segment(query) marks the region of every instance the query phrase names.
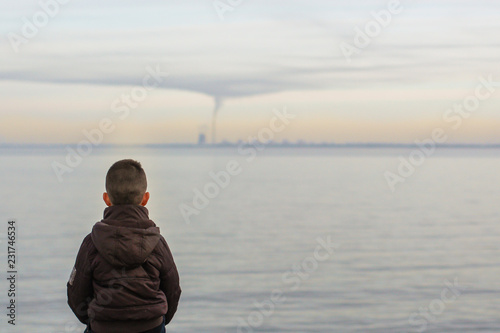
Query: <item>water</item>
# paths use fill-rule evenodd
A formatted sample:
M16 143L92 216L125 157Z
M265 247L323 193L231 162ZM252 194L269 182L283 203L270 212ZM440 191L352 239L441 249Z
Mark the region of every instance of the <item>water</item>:
M0 209L2 248L9 218L16 218L18 227L18 253L17 318L15 328L7 324L5 314L0 317L0 332L82 332L84 327L78 323L66 304L66 285L79 245L94 223L101 218L104 204L101 200L106 169L117 159L132 157L143 162L150 182L151 200L147 207L170 245L179 269L183 294L177 313L168 332L239 332L269 332L500 332L500 175L500 150L443 150L424 164L392 193L383 176L385 171L395 171L399 165L398 155L407 156L410 151L344 149L282 150L269 148L250 161L233 150L160 149L156 150L105 149L93 152L60 183L51 168L52 161L64 162L64 151L57 149L30 151L0 150ZM232 177L229 185L186 223L179 209L180 204L192 204L195 188L201 189L213 180L208 173L224 170L229 161L238 161L243 172ZM339 246L330 253L323 250L314 258L319 239L329 239ZM0 299L5 313L7 284L2 277ZM0 266L7 267L3 248ZM451 290L447 283L457 283L459 288Z

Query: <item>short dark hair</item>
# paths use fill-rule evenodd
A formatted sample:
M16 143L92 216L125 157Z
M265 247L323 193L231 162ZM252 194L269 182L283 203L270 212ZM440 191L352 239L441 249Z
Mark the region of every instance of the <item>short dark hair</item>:
M113 164L108 171L106 177L106 190L112 204L115 205L125 205L129 204L133 205L137 205L141 204L144 195L147 189L147 180L145 172L140 163L140 162L130 159L124 159Z

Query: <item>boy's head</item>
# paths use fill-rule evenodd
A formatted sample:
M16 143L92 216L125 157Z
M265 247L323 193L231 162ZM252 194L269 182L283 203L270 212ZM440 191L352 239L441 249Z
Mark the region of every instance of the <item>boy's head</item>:
M114 163L108 171L106 178L106 191L103 195L103 199L108 206L127 205L140 205L145 206L149 199L149 194L147 191L147 180L145 172L139 162L131 159L126 159Z

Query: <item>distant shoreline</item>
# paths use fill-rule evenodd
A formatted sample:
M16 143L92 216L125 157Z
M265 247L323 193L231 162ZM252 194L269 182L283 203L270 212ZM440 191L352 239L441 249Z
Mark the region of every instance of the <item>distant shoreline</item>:
M298 148L302 149L315 148L339 148L382 149L407 148L412 149L419 146L415 144L393 143L274 143L246 143L240 142L236 143L228 142L221 142L223 143L211 144L177 143L157 144L103 144L92 147L95 149L139 149L143 148L150 149L163 149L167 148L178 149L211 149L230 148L263 146L266 148L279 148L294 149ZM72 147L77 145L77 143L69 144L28 144L4 143L0 145L0 149L59 149L67 147ZM500 144L465 144L444 144L436 145L437 150L441 148L455 149L500 149Z

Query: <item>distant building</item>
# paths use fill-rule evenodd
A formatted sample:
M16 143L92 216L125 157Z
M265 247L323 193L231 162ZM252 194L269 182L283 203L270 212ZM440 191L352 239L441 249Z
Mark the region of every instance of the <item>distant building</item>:
M204 133L200 133L198 139L198 144L201 145L205 144L206 142L206 135Z
M298 141L297 139L296 145L298 146L302 146L307 145L307 142L305 140L301 139L299 139Z

